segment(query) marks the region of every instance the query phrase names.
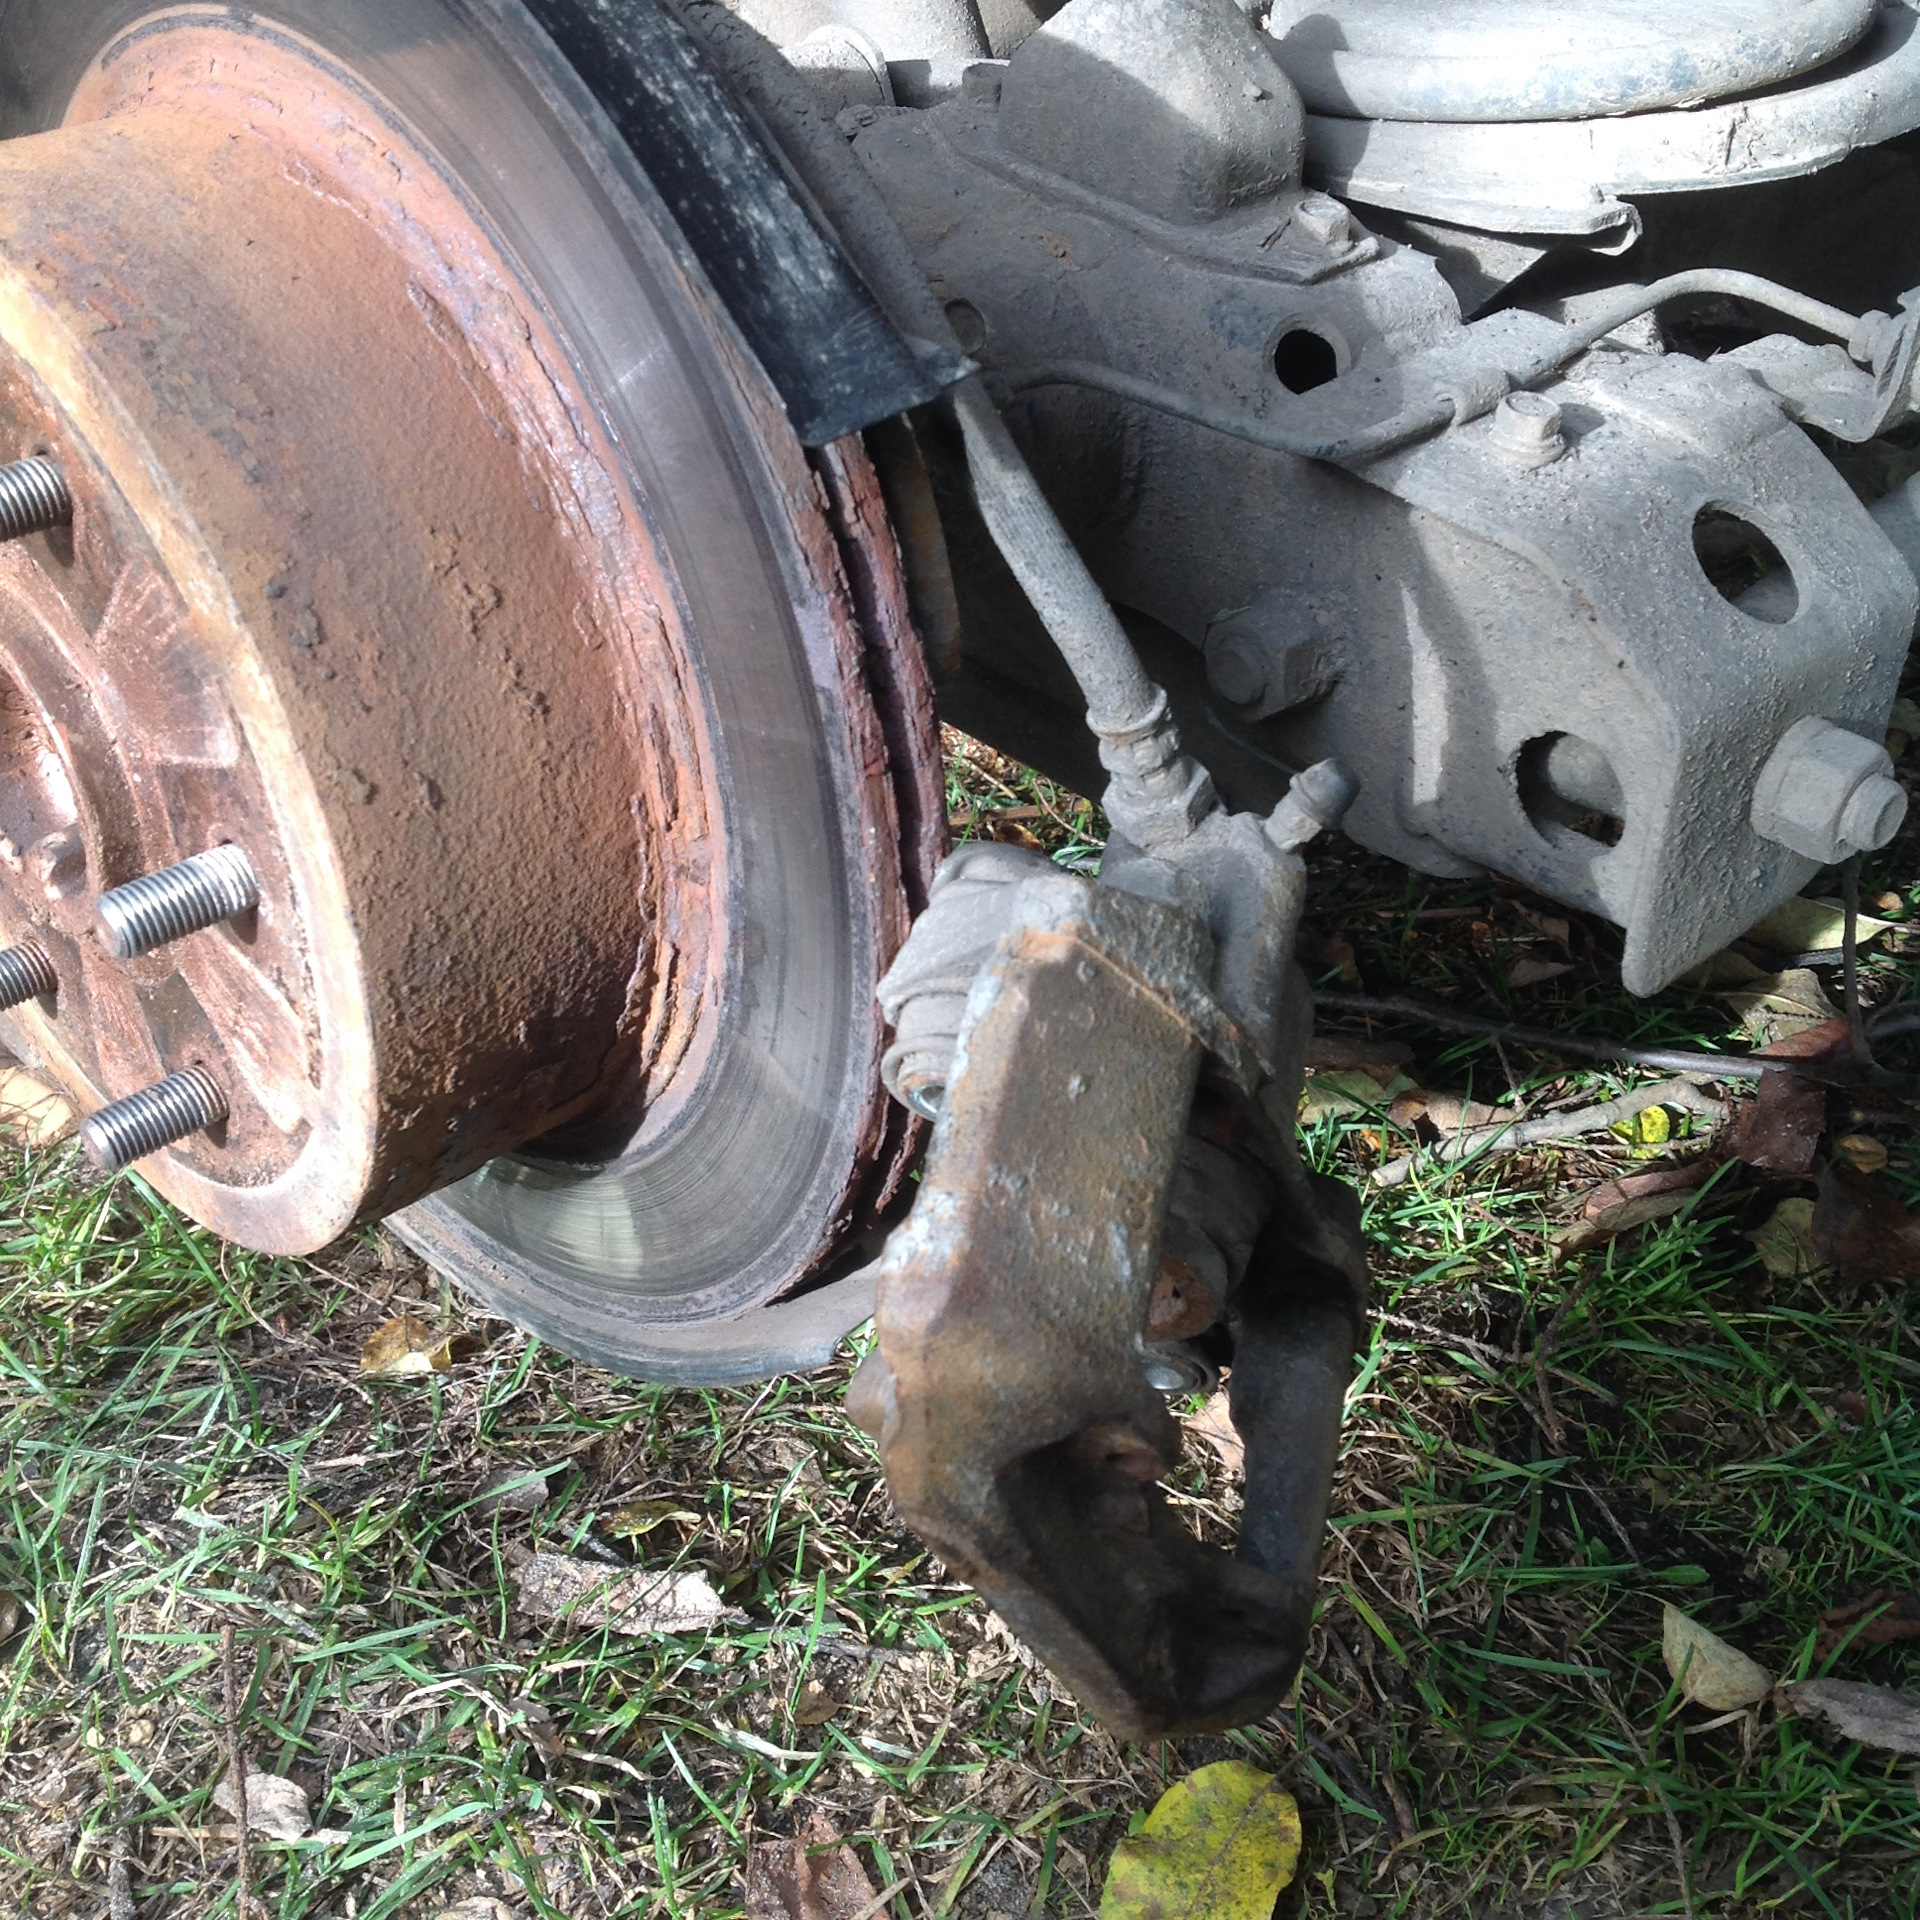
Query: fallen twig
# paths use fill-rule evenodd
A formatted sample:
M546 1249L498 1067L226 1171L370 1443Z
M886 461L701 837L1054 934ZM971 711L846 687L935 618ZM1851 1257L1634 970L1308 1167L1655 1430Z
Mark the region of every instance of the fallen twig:
M237 1830L237 1877L236 1910L240 1920L252 1920L253 1913L249 1833L247 1772L240 1735L240 1696L237 1683L235 1629L229 1621L221 1629L221 1663L227 1772L235 1798Z
M1594 1040L1434 1006L1407 996L1378 997L1323 990L1315 994L1316 1008L1418 1022L1439 1030L1512 1041L1547 1052L1596 1061L1634 1065L1722 1080L1758 1080L1766 1065L1753 1057L1683 1049L1645 1048L1611 1040Z
M1726 1117L1726 1104L1703 1093L1688 1080L1672 1079L1637 1088L1613 1100L1571 1112L1562 1112L1466 1130L1375 1169L1370 1180L1378 1188L1403 1185L1421 1165L1457 1163L1489 1151L1509 1152L1607 1130L1653 1105L1671 1105L1720 1124Z

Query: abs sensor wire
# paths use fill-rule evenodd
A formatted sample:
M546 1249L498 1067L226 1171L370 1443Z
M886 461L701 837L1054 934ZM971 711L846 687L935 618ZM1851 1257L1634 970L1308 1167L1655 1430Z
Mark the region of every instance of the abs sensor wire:
M1064 385L1092 388L1273 451L1341 464L1376 459L1455 423L1460 410L1452 396L1439 395L1333 440L1306 434L1087 360L1064 358L1009 372L1003 377L1014 392ZM1778 313L1854 347L1867 337L1867 321L1756 275L1726 269L1695 269L1671 275L1646 287L1630 289L1596 315L1565 331L1551 348L1504 370L1514 389L1529 387L1558 371L1629 321L1678 298L1714 294L1737 298Z

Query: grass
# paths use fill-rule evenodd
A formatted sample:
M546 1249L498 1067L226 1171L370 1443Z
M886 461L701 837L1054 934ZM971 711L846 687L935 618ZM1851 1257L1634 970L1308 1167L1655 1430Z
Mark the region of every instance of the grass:
M221 1628L236 1629L248 1758L307 1787L323 1839L255 1848L255 1905L278 1920L433 1915L480 1895L527 1916L739 1916L745 1849L820 1807L852 1841L893 1917L1092 1914L1110 1848L1167 1783L1204 1761L1239 1753L1280 1774L1303 1805L1308 1847L1284 1916L1807 1914L1855 1920L1920 1913L1920 1772L1768 1708L1726 1723L1680 1703L1659 1656L1660 1603L1674 1601L1783 1676L1813 1672L1817 1612L1880 1587L1920 1587L1920 1350L1899 1292L1769 1276L1745 1237L1796 1184L1732 1168L1683 1213L1561 1262L1549 1238L1596 1182L1660 1158L1605 1136L1366 1189L1378 1317L1354 1390L1312 1649L1293 1700L1264 1724L1227 1737L1125 1748L1089 1721L894 1519L870 1445L840 1412L848 1369L731 1392L656 1391L593 1372L476 1313L378 1233L305 1264L244 1255L184 1223L132 1177L96 1184L64 1148L0 1160L0 1508L0 1799L0 1899L34 1917L136 1912L144 1920L235 1912L232 1828L209 1800L222 1766ZM1608 983L1609 931L1570 924L1571 971L1524 990L1504 985L1515 956L1562 951L1526 914L1565 915L1499 885L1423 883L1338 841L1319 853L1309 953L1319 976L1510 1005L1532 1024L1718 1043L1727 1007L1689 988L1639 1004ZM706 1571L736 1614L712 1632L635 1640L532 1622L516 1611L513 1569L535 1550ZM1095 810L969 743L953 742L957 825L1086 858L1102 831ZM1416 1081L1497 1104L1604 1096L1627 1082L1497 1046L1409 1032ZM356 1369L366 1335L401 1310L469 1328L478 1348L444 1376L375 1383ZM1386 1113L1364 1109L1316 1122L1308 1146L1320 1165L1354 1179L1407 1146ZM1174 1486L1199 1528L1225 1538L1238 1496L1214 1454L1194 1436ZM1902 1117L1854 1116L1892 1149L1884 1180L1915 1200L1920 1174ZM1846 1678L1920 1682L1914 1656L1896 1647L1835 1656ZM1869 972L1877 999L1903 992L1907 961L1890 951ZM534 1472L547 1497L531 1510L499 1499L501 1481ZM1909 840L1868 879L1870 899L1914 866Z

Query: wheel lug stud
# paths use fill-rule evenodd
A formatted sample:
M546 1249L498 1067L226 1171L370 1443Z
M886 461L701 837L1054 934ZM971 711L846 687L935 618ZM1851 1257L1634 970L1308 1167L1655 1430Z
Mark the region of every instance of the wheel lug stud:
M37 942L28 942L0 951L0 1012L18 1007L34 999L53 996L57 992L58 980L50 955Z
M228 1118L230 1105L218 1084L200 1067L184 1069L84 1119L79 1132L89 1160L104 1172L117 1172L158 1151Z
M104 945L115 959L131 959L257 907L260 897L257 877L245 853L236 846L222 845L103 893L97 903L98 928Z
M69 523L72 516L72 500L61 469L47 458L33 457L0 467L0 541L9 541Z

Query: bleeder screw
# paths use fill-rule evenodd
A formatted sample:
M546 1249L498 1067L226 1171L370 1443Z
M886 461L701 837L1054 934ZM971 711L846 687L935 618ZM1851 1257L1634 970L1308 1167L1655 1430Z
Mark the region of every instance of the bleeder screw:
M36 456L0 467L0 541L10 541L35 533L44 532L72 520L72 500L61 470L50 460Z
M59 981L50 956L37 942L27 942L0 952L0 1011L16 1008L34 999L54 996Z
M112 957L126 961L259 906L259 881L243 850L227 843L103 893L95 906L102 941Z
M81 1122L81 1141L90 1161L103 1172L117 1172L164 1148L227 1119L230 1106L220 1086L203 1070L196 1067L180 1071L122 1100L112 1103Z

